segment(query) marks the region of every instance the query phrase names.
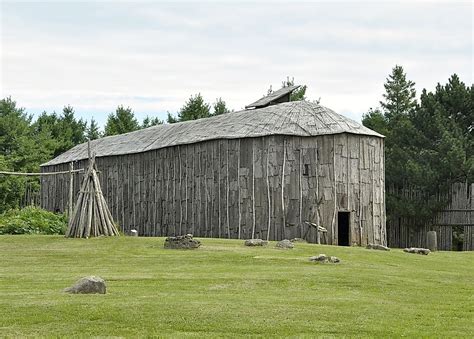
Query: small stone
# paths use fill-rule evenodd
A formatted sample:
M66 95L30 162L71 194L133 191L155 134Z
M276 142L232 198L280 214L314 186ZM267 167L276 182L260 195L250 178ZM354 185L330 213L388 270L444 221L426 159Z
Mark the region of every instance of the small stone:
M389 250L391 249L386 246L378 244L373 244L369 243L366 247L367 249L382 250L387 251L391 251Z
M427 255L432 252L428 249L422 248L416 248L412 247L410 248L406 248L403 250L404 252L418 254Z
M320 254L317 256L313 256L308 259L313 262L326 263L339 263L340 261L341 260L337 257L333 256L327 256L324 254Z
M106 286L105 282L102 278L95 276L91 276L87 277L84 277L77 281L76 284L64 290L66 293L77 294L106 294Z
M266 246L268 243L269 242L261 239L246 239L244 245L247 246Z
M305 239L301 238L294 238L289 241L294 242L298 242L307 243L307 241Z
M290 249L294 248L294 244L289 240L287 239L285 239L280 241L276 244L276 248L283 249Z
M138 231L134 229L133 228L130 232L130 236L137 237L138 237Z
M310 261L319 262L325 262L329 259L328 258L325 254L320 254L317 256L313 256L309 258Z

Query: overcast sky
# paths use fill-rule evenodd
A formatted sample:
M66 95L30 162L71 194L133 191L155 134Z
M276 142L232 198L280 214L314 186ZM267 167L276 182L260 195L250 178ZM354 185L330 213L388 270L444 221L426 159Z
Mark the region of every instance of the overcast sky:
M79 116L89 120L92 116L102 125L108 116L119 104L132 107L140 121L147 114L164 118L167 111L175 113L189 96L200 92L209 103L221 96L231 108L238 110L265 94L271 84L276 90L287 76L294 77L297 84L306 84L308 99L321 99L321 104L356 120L370 107L376 107L383 92L383 83L395 64L403 65L410 80L415 80L418 94L423 87L432 90L438 82L445 83L451 74L457 73L465 83L472 84L473 58L473 6L471 2L428 2L402 1L386 3L353 1L349 2L231 2L227 3L209 2L92 2L23 2L1 0L1 97L10 96L30 113L61 111L64 105L72 105Z

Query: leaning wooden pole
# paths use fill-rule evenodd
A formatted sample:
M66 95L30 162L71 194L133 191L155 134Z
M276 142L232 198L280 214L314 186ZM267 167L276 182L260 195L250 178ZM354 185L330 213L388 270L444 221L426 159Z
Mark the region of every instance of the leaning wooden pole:
M73 211L69 218L68 230L65 237L85 238L101 236L119 236L118 228L116 227L111 214L101 190L100 182L97 175L97 169L95 163L95 156L91 154L90 141L88 145L89 157L89 163L83 179L77 201Z

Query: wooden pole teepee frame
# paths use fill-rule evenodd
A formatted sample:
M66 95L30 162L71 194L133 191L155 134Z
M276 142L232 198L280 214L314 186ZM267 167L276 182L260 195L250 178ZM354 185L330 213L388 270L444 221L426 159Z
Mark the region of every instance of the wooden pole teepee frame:
M89 163L85 173L74 209L69 219L68 229L66 233L65 237L85 238L101 236L118 236L119 232L114 223L113 219L102 192L99 180L97 174L97 170L95 162L95 156L91 155L89 142Z

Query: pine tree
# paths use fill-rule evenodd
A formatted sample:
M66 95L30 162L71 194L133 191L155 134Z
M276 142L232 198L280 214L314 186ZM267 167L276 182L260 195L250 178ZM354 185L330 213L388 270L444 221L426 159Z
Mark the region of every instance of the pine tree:
M97 123L93 117L90 122L89 126L87 129L86 135L88 140L94 140L100 138L100 132L99 127Z
M152 126L159 125L163 124L164 122L158 118L157 117L151 118L148 116L146 116L146 117L143 121L141 128L147 128Z
M213 111L212 116L214 116L224 114L231 112L228 108L227 109L226 102L220 98L219 97L213 105Z
M387 198L387 213L391 215L409 214L411 203L404 200L404 196L399 196L396 190L412 184L410 176L412 172L418 171L419 167L414 158L414 149L409 145L417 133L410 120L410 115L416 107L416 94L413 82L406 79L406 75L402 67L397 65L392 70L384 85L385 91L383 95L384 100L380 102L381 108L371 109L364 116L362 121L365 126L385 135L385 160L386 176Z
M387 216L400 216L415 217L419 220L431 218L445 203L437 201L437 194L446 192L452 183L458 181L472 181L474 177L474 144L472 135L473 115L473 87L469 88L460 81L457 75L453 75L445 86L438 84L434 92L422 91L419 106L415 98L414 82L407 80L402 66L396 66L384 86L386 91L380 109L371 110L363 117L363 124L385 135L387 206ZM408 188L415 187L425 194L421 200L408 199L402 194L398 194L396 189Z
M474 98L471 94L473 90L460 81L458 76L454 73L445 86L438 84L434 93L424 90L420 99L420 107L412 117L413 123L417 130L416 147L424 149L426 167L431 171L435 171L436 175L432 180L425 183L429 187L438 186L437 181L449 184L456 181L472 180L474 173L474 140L473 136Z
M174 116L169 112L167 112L167 117L166 122L169 124L171 124L179 122L179 119Z
M87 124L81 119L77 120L75 117L75 112L73 108L69 105L64 107L61 115L58 119L57 123L54 127L53 133L53 137L57 140L59 144L57 148L54 153L54 157L66 151L78 144L82 143L86 141L86 136L85 138Z
M181 123L181 121L195 120L197 119L206 118L210 116L210 105L204 102L202 95L199 93L194 96L192 96L186 101L184 105L178 113L178 119Z
M40 164L48 160L52 155L52 149L45 146L51 139L50 133L36 133L32 125L32 117L26 113L24 109L17 107L17 103L10 98L0 99L0 170L23 172L38 172ZM19 207L20 200L24 195L27 183L39 188L39 180L14 176L0 176L0 213L2 213L7 209Z
M134 113L130 107L125 108L121 105L117 107L117 108L115 113L109 114L104 130L104 136L108 136L121 134L131 132L140 129L140 126L134 115Z
M387 79L384 87L386 92L383 95L384 101L381 101L380 104L384 111L385 116L388 120L412 113L416 106L416 92L414 88L415 83L406 79L406 75L402 66L396 65L392 70L392 72Z

